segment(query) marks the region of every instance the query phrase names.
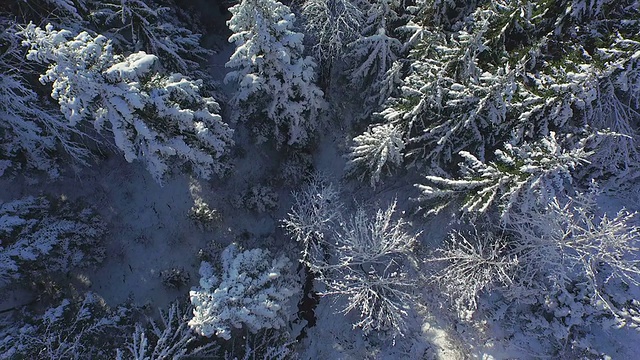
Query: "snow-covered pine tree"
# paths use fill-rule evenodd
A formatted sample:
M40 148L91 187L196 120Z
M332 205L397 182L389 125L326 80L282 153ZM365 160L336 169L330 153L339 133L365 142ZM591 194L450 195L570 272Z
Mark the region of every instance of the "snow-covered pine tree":
M417 0L416 5L419 11L418 15L420 22L429 27L438 27L446 31L453 31L457 30L464 25L465 18L475 11L481 1L475 0Z
M265 140L270 136L275 137L277 143L302 144L308 141L317 125L319 111L324 107L323 93L314 83L315 64L310 57L303 57L303 34L293 31L294 15L289 8L276 0L245 0L229 9L233 15L228 24L233 33L228 41L236 43L236 49L226 66L234 69L226 75L225 81L235 83L239 86L233 102L239 112L239 119L249 121L251 127ZM259 123L266 117L267 123Z
M441 175L447 172L459 151L474 153L482 161L490 161L496 148L516 137L518 143L537 141L553 132L561 136L571 134L576 144L590 138L591 170L584 172L604 178L613 177L614 173L637 174L637 141L638 87L630 84L638 84L638 43L633 37L640 26L635 22L640 10L629 1L608 1L593 3L585 1L563 2L561 11L549 2L510 2L497 6L491 3L477 5L463 21L445 26L433 17L445 3L436 1L425 4L423 11L415 21L421 25L416 44L410 54L410 73L403 79L400 94L389 101L382 113L388 123L402 123L406 132L408 164L428 165L432 172ZM447 2L446 9L457 2Z
M52 23L58 26L64 25L66 28L79 29L88 25L85 17L88 12L88 6L90 2L95 0L24 0L22 1L13 1L8 3L3 6L3 10L8 12L15 16L14 20L19 24L24 24L31 21L39 23Z
M111 359L115 354L117 348L124 341L123 330L128 319L125 312L119 312L108 309L102 299L93 293L86 293L79 299L63 299L59 305L49 308L43 313L28 311L14 320L11 326L4 328L0 327L0 359L68 359L72 360L91 359Z
M73 127L84 121L91 121L97 131L109 130L112 134L115 144L129 162L140 159L159 183L172 167L186 166L199 176L206 178L214 173L220 174L227 168L222 158L232 143L232 131L218 114L219 106L213 98L202 96L200 90L201 82L192 80L176 73L166 76L158 73L159 64L156 56L140 52L125 57L115 54L110 41L100 35L94 37L85 32L75 35L66 30L56 31L49 25L44 30L30 23L22 32L24 46L29 46L28 59L50 66L40 80L44 83L52 83L53 87L51 95L60 105L60 110Z
M483 159L486 151L509 136L512 126L509 122L507 104L514 95L516 88L514 81L514 72L511 68L492 64L491 72L487 72L483 67L484 56L490 56L493 50L486 46L486 37L490 27L491 14L477 12L468 27L453 34L442 33L439 29L424 28L420 30L419 40L410 54L411 64L410 74L403 80L400 94L389 102L381 113L387 123L401 123L407 134L407 156L411 159L410 164L426 165L437 173L447 166L461 150L472 152Z
M36 94L28 88L16 76L3 73L0 77L0 124L2 144L0 155L0 176L4 175L8 168L21 168L18 159L22 154L26 159L26 165L45 171L54 177L57 173L52 159L48 156L47 151L53 150L55 142L53 137L45 133L40 124L36 123L31 119L55 120L53 116L38 107Z
M355 174L362 181L365 177L369 178L371 186L375 187L385 173L390 173L389 168L401 165L403 161L403 150L405 145L402 137L404 133L392 124L379 124L373 126L369 130L353 139L354 143L349 152L346 167L347 174Z
M82 19L81 12L87 12L87 0L30 0L29 2L38 2L38 1L47 3L53 6L53 8L63 11L67 15L71 16L79 20Z
M603 180L603 188L615 188L640 179L640 41L620 37L615 39L610 47L598 48L596 57L607 64L599 69L595 60L596 66L586 68L591 73L588 77L590 81L586 81L585 90L589 92L591 102L585 102L583 110L586 123L596 134L586 146L593 152L589 159L589 163L581 175L594 177ZM580 77L581 72L568 76Z
M314 55L320 65L321 81L329 86L334 62L342 60L344 52L348 45L360 37L361 30L365 23L366 18L363 10L367 4L363 1L355 0L305 0L302 6L302 14L305 30Z
M106 226L94 210L65 200L51 200L44 197L28 197L22 199L0 204L0 287L8 284L17 279L29 280L37 283L44 277L55 274L64 274L76 268L87 267L101 262L106 254L102 241L106 233Z
M36 74L36 70L31 67L24 58L24 51L20 45L22 38L16 34L18 26L10 19L0 17L0 77L0 137L2 145L0 145L0 177L9 168L14 172L19 170L34 169L44 171L50 176L55 177L60 173L55 160L57 150L62 149L72 160L84 164L89 156L89 151L77 141L87 137L82 131L69 125L66 121L53 107L48 108L47 103L42 101L26 79Z
M401 41L394 37L394 27L399 25L400 16L394 10L401 6L398 0L376 0L370 6L366 14L367 18L359 37L348 45L348 57L351 63L345 72L354 88L356 93L362 93L364 104L362 111L358 116L367 117L386 101L399 81L401 65L397 63L402 47Z
M255 333L262 329L279 329L287 325L289 299L297 292L298 285L291 271L291 264L289 259L283 256L272 258L269 251L261 249L255 249L243 251L235 244L231 244L222 252L220 274L216 276L213 263L202 262L200 270L201 279L199 285L190 291L190 297L193 308L193 318L187 323L196 333L207 337L216 336L227 340L231 339L233 329L245 327L248 331Z

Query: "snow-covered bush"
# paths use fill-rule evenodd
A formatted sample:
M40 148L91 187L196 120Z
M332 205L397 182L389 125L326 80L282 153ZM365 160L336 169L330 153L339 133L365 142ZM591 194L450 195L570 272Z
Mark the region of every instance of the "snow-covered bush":
M320 111L324 106L323 93L313 82L315 65L311 58L303 56L303 34L293 31L294 15L288 7L275 0L245 0L229 9L233 15L228 24L233 33L228 41L236 43L236 49L226 66L233 69L225 76L225 81L236 83L239 87L232 101L241 113L241 119L249 122L253 129L260 129L265 118L268 119L270 135L265 138L274 137L277 143L300 144L306 143L317 126L317 118Z
M51 200L44 197L27 197L22 199L0 204L0 286L5 285L15 279L25 278L33 280L55 273L66 273L76 268L90 266L101 262L106 254L102 240L106 233L106 227L95 210L64 200Z
M461 151L460 155L464 160L460 165L461 179L449 179L437 176L427 176L426 180L433 185L417 185L421 192L420 201L437 200L444 203L429 210L427 214L436 213L453 201L460 197L464 197L461 209L463 213L485 213L496 204L500 210L502 220L507 221L510 213L516 209L523 212L538 206L544 206L555 199L572 193L573 170L585 163L588 153L581 147L574 150L567 150L558 143L554 133L534 144L524 144L517 146L505 144L504 150L495 150L496 160L487 164L468 152Z
M384 173L389 173L392 166L397 166L402 165L404 144L402 131L392 124L374 125L371 129L353 139L355 144L351 147L346 168L347 174L356 174L361 182L365 177L369 178L371 186L375 187Z
M184 286L189 284L190 278L190 273L183 268L177 268L175 267L173 268L161 271L160 274L161 280L163 285L169 288L179 289Z
M190 210L189 217L199 226L203 229L209 229L214 226L214 224L221 221L221 215L219 211L215 209L211 209L207 203L200 198L196 198L194 204Z
M226 340L231 339L233 329L245 328L254 333L262 329L278 329L284 327L287 323L288 311L287 307L291 297L297 293L296 281L290 272L292 266L289 260L283 256L272 258L268 250L256 249L242 251L233 243L222 252L220 273L216 276L213 264L203 261L200 268L200 286L193 288L190 292L191 303L194 308L193 317L188 323L191 328L200 335L210 337L215 335Z
M141 160L157 181L161 181L171 168L187 166L199 176L206 178L213 173L220 174L227 167L221 159L232 142L232 131L218 116L219 107L215 100L200 94L201 81L193 81L179 74L163 76L155 72L159 65L157 57L141 52L132 54L125 58L114 53L111 43L103 36L91 36L86 31L75 36L68 30L55 31L50 25L43 29L30 24L22 32L23 44L29 47L27 59L50 66L40 80L44 83L52 83L53 87L51 95L60 105L60 110L73 127L84 121L92 121L97 131L104 131L106 127L112 133L115 145L123 152L127 161Z
M218 346L212 342L199 346L194 344L198 339L187 323L189 319L190 308L184 309L175 301L169 307L167 311L160 311L160 324L150 318L146 328L140 323L136 324L134 332L126 344L125 349L117 349L116 360L140 360L171 359L176 360L185 358L189 359L193 357L215 357Z

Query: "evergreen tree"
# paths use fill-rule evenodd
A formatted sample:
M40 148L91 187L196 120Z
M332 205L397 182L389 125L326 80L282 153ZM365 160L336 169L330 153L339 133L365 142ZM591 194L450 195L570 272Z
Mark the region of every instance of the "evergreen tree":
M400 88L400 94L389 101L382 112L386 122L401 125L405 132L407 164L425 165L433 175L448 174L459 159L458 152L465 151L473 154L481 161L493 161L496 148L507 142L521 143L538 141L554 132L563 140L562 147L570 149L583 142L591 153L588 159L590 164L582 174L590 174L602 179L614 180L618 176L637 176L639 158L637 153L638 125L638 59L635 55L640 48L633 35L637 32L638 9L629 2L560 2L557 8L549 2L511 2L501 5L468 3L463 11L470 14L464 18L445 19L452 8L460 9L458 2L427 2L415 22L420 24L410 56L411 67Z
M195 33L180 21L173 2L159 2L152 0L118 0L98 1L92 0L90 15L99 26L100 33L110 39L120 52L127 54L141 51L158 56L165 68L179 73L206 78L205 72L199 71L200 63L213 54L211 50L205 48L200 45L201 35Z
M59 169L56 159L60 155L56 153L60 149L76 162L85 163L90 156L89 152L80 141L89 138L85 132L68 124L64 118L38 96L27 79L35 75L36 70L26 60L20 43L22 39L17 33L18 26L7 18L0 18L0 72L0 137L2 145L0 145L0 175L32 169L44 171L51 177L58 177Z
M435 176L426 176L429 185L416 185L421 191L420 201L437 200L445 203L431 208L427 213L436 213L448 204L464 197L461 207L462 212L468 214L485 214L498 209L502 220L508 222L512 211L525 212L571 194L572 172L585 164L588 153L581 147L571 150L562 149L553 132L550 137L542 139L534 144L525 143L519 146L505 144L505 148L495 151L495 161L488 163L482 162L475 156L467 152L459 152L464 161L460 163L460 178L452 179Z
M375 187L380 180L381 176L385 172L389 173L389 167L398 166L403 162L403 156L404 142L402 138L403 133L392 124L375 125L368 131L354 138L354 146L351 147L346 168L347 174L357 174L360 181L369 176L371 186Z
M10 326L0 329L0 359L67 359L71 360L92 359L112 359L118 346L124 341L123 330L127 329L131 314L127 308L120 308L116 311L109 309L103 300L97 294L88 292L76 298L65 298L57 304L47 309L42 313L35 311L28 311L16 317Z
M272 258L269 251L260 249L242 251L233 243L221 253L221 272L217 277L212 263L202 262L200 269L200 286L193 289L190 293L191 302L194 308L193 317L188 324L198 334L209 337L214 335L227 340L231 339L231 329L245 327L254 334L261 329L278 329L285 326L288 315L288 301L296 292L296 282L290 272L291 262L284 256Z
M322 91L313 83L314 77L315 65L311 58L303 56L303 34L293 31L294 15L288 7L274 0L245 0L229 9L233 15L228 24L233 33L228 41L236 43L236 50L226 66L235 69L227 74L226 81L235 82L239 87L233 99L234 105L242 111L241 119L250 121L253 129L265 139L270 135L274 136L279 145L285 141L289 144L304 144L311 136L317 125L319 111L324 107ZM270 124L259 124L264 116Z
M360 36L361 30L365 23L365 16L363 12L364 2L356 0L306 0L302 6L302 15L305 22L305 30L309 37L309 42L312 46L313 53L320 65L321 71L321 80L328 84L332 76L332 69L334 62L341 60L348 45L357 40Z
M112 133L115 145L123 152L127 161L141 160L159 183L172 167L186 165L199 176L206 178L213 173L221 174L227 166L221 159L232 142L232 131L218 114L219 107L213 98L202 96L200 88L202 81L194 81L176 73L166 76L158 73L159 64L156 56L140 52L125 57L115 54L110 41L100 35L94 37L85 32L76 35L66 30L56 31L49 25L44 30L31 24L21 33L25 37L24 44L30 47L27 59L50 66L41 78L42 83L52 83L53 89L51 95L60 105L60 110L73 127L84 121L92 121L97 132L107 129Z
M399 81L401 66L397 61L403 46L400 40L394 37L395 28L398 24L400 17L394 9L400 6L396 0L380 0L372 2L366 14L367 18L359 37L348 45L348 55L351 63L346 72L352 85L358 92L362 92L362 97L364 101L364 108L359 115L366 118L388 99Z

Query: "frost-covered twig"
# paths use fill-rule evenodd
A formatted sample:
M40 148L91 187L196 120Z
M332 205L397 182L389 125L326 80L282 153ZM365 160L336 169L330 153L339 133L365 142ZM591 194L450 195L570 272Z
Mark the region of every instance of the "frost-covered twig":
M483 293L488 293L497 288L507 287L514 282L514 272L520 259L509 253L509 241L500 235L489 232L479 233L475 227L473 232L466 233L458 232L451 233L446 246L438 250L436 256L430 260L444 265L432 278L443 290L449 299L455 304L458 315L462 318L469 318L477 308L477 299Z

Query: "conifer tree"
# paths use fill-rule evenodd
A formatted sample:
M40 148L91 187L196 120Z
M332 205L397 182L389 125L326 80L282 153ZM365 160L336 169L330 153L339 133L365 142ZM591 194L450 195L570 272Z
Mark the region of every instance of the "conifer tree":
M365 23L366 18L363 11L364 3L357 0L306 0L302 7L302 14L305 24L305 30L309 37L313 53L320 65L322 81L326 83L331 79L334 62L343 60L342 54L346 51L347 46L358 39Z
M427 3L416 19L416 42L409 57L411 65L407 76L403 78L399 94L390 99L381 113L386 122L401 125L405 132L407 164L425 166L431 174L443 175L454 169L461 150L471 153L481 161L493 161L496 149L506 142L518 144L538 141L554 133L564 140L561 146L567 149L578 148L582 142L591 153L587 170L577 175L590 174L614 184L617 177L638 176L638 59L639 43L633 38L638 29L638 9L629 2L562 2L557 9L547 2L510 2L500 6L470 2L462 9L458 3L433 1ZM465 18L445 19L452 8L469 13Z
M346 72L352 86L361 91L364 102L364 108L360 116L365 117L378 110L379 106L383 104L392 93L399 80L399 74L402 67L397 61L403 47L401 41L393 36L400 17L394 9L400 6L396 0L377 0L372 3L366 13L366 19L360 36L348 45L348 55L351 63Z
M56 30L50 25L43 29L31 24L22 32L25 45L29 46L28 59L49 66L40 79L42 83L52 83L51 97L58 102L62 112L72 127L89 120L96 130L111 132L115 144L129 162L142 160L155 179L160 182L175 166L186 166L199 176L206 178L215 173L220 174L227 168L222 158L229 146L233 143L231 130L218 114L219 106L214 99L201 94L201 81L195 81L177 73L167 76L160 73L160 64L156 56L140 52L125 57L114 52L111 42L103 36L93 36L84 31L76 35L67 30Z
M233 99L234 105L241 110L241 120L249 121L251 126L265 141L268 136L274 136L277 143L304 144L312 135L313 130L317 127L318 115L324 105L322 97L323 93L313 82L315 75L315 64L310 57L303 57L303 34L293 31L294 15L288 7L275 0L245 0L229 9L233 15L228 24L233 33L228 41L236 43L236 49L226 66L233 69L224 80L238 84L238 90ZM263 117L267 119L267 124L259 124Z
M75 269L95 265L103 261L105 254L105 248L102 242L107 232L105 224L94 209L67 201L42 197L27 197L13 201L0 203L0 289L18 279L39 283L51 275L65 274Z
M263 329L279 329L286 325L289 299L296 293L296 281L290 272L291 262L284 256L272 258L269 251L261 249L255 249L243 251L235 244L231 244L221 254L221 270L217 275L213 264L206 262L201 263L199 286L192 289L190 296L194 316L187 324L199 335L210 337L215 335L226 340L231 339L231 329L245 327L253 333Z

